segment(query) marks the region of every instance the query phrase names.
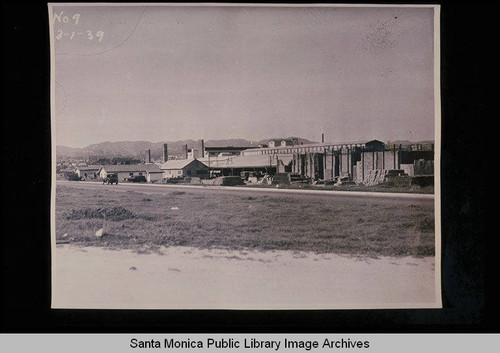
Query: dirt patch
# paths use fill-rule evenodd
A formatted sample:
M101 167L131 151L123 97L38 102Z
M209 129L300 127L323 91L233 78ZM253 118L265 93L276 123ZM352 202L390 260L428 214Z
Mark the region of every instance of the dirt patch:
M278 251L274 252L250 251L245 255L235 251L215 249L198 249L190 247L176 247L162 248L162 254L138 254L130 250L112 251L94 247L84 248L89 251L84 253L78 248L66 245L55 249L53 298L52 305L56 308L147 309L318 309L363 308L434 308L440 306L435 286L434 257L421 258L407 257L398 258L388 257L370 259L329 254L320 258L309 252L303 258L290 251Z

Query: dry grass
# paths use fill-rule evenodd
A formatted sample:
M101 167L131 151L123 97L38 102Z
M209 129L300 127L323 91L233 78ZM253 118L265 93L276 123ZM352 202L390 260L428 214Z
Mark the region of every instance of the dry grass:
M368 186L359 184L360 185L341 185L337 186L331 185L317 185L294 183L288 184L280 184L278 188L287 189L323 190L340 191L365 192L373 192L396 193L428 194L434 194L434 186L421 187L416 185L410 186L406 186L398 185L393 182L385 182L380 184ZM248 187L257 188L276 188L276 185L266 185L258 184L254 185L248 184Z
M432 204L407 201L396 205L369 199L357 199L340 203L333 198L312 199L284 195L245 196L220 192L195 193L174 191L166 194L147 195L137 192L118 192L111 190L87 190L58 184L56 196L56 237L58 241L84 245L134 249L138 251L153 251L161 246L190 246L204 248L252 249L263 250L292 250L354 254L404 256L434 256L434 212ZM94 235L102 227L105 234L99 238Z

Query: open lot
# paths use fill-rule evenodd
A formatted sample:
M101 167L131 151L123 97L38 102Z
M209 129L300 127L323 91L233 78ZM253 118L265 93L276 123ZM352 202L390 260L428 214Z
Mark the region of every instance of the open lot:
M230 192L156 187L153 191L147 192L124 189L124 185L112 186L86 183L88 185L58 184L56 195L56 242L87 246L97 246L146 252L154 251L163 246L189 246L197 248L207 248L269 250L289 250L376 256L434 256L434 205L432 199L390 199L359 197L325 197L314 195L290 194ZM95 235L101 228L104 232L100 238Z
M160 185L107 185L80 182L76 183L58 183L56 195L56 244L53 260L52 307L57 308L160 309L311 309L370 308L440 308L438 283L439 279L435 268L433 199L424 195L416 197L367 197L360 194L316 194L209 188L168 187ZM101 229L103 234L98 238L95 233Z

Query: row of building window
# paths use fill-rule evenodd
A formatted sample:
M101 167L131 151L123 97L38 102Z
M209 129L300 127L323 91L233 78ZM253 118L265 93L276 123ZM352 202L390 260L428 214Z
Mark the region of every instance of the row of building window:
M305 153L323 153L326 151L345 151L348 153L350 151L365 147L364 145L331 145L327 146L323 146L303 147L305 146L291 148L281 149L268 149L260 151L259 152L255 151L243 152L244 155L253 155L262 154L267 155L282 154Z

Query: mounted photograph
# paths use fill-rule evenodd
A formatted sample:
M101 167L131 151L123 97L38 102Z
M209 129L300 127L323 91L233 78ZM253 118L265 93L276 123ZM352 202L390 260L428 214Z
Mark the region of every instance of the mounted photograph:
M49 3L48 11L50 31L52 172L51 215L52 308L73 309L237 309L254 310L389 309L441 308L440 138L441 134L439 5L385 5L174 3Z

